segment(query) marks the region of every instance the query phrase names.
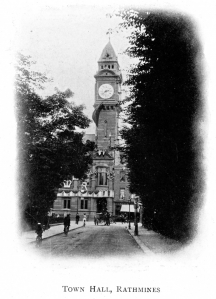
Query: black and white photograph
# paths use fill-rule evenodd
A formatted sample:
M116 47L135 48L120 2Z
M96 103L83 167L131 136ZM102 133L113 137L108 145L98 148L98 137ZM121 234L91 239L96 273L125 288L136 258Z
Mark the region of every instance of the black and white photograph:
M214 280L216 227L215 222L215 113L215 34L214 5L210 0L205 3L180 1L112 2L106 3L78 1L11 2L2 6L2 28L4 49L2 57L1 150L2 211L4 235L1 247L3 278L2 298L90 298L156 298L215 298Z

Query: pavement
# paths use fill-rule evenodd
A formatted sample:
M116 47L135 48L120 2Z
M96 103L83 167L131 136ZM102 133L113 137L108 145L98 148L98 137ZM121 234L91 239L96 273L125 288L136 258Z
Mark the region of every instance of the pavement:
M138 225L138 236L134 236L134 224L131 224L131 229L128 229L128 225L127 228L128 231L135 240L145 254L151 255L158 254L162 254L174 252L181 249L183 245L183 244L177 241L163 236L151 230L148 230L142 226L141 222Z
M42 236L44 240L45 239L50 238L55 235L58 235L63 233L64 226L63 223L61 224L51 225L49 229L44 231ZM32 230L28 231L22 232L20 238L22 243L25 244L35 242L36 238L36 235L35 230ZM72 223L72 220L71 222L69 231L71 231L83 226L83 222L79 222L79 224ZM88 224L92 225L94 224L90 222Z
M134 223L131 224L131 229L128 229L128 224L126 223L122 224L117 222L116 224L111 224L112 226L116 225L125 227L128 232L134 239L140 247L145 254L152 255L159 253L167 253L174 252L182 248L182 244L179 242L165 237L153 231L145 229L139 222L138 227L138 236L134 236ZM47 230L43 231L43 239L50 238L55 235L63 234L63 229L64 227L62 223L57 225L53 225ZM21 243L28 244L34 242L36 238L36 234L34 230L23 232L20 236ZM69 231L75 230L83 226L82 220L78 225L71 221L71 223ZM85 224L88 226L93 226L95 222L90 221Z

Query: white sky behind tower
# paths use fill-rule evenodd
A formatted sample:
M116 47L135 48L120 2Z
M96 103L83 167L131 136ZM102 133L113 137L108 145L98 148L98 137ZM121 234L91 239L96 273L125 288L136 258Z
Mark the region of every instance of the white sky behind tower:
M109 39L107 34L108 29L117 27L120 19L116 17L111 18L107 17L107 13L112 13L115 8L104 6L72 6L52 7L44 6L21 14L22 18L17 17L15 27L15 49L25 55L30 55L37 63L35 67L38 71L47 73L53 79L53 83L46 84L46 89L40 94L45 95L49 95L53 93L56 86L61 92L69 88L74 92L73 101L77 104L85 104L86 108L84 112L91 120L95 95L94 94L95 80L94 76L98 66L97 62L103 50ZM115 51L118 57L119 63L123 73L123 80L127 72L123 71L129 66L130 62L129 58L125 54L121 54L126 48L128 44L125 34L114 30L110 38ZM85 130L88 133L94 133L94 123L92 122L89 128Z

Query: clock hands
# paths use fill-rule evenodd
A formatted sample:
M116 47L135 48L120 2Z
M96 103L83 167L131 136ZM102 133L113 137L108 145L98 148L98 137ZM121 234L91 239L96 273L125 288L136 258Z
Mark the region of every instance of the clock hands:
M107 98L111 97L113 93L113 89L111 85L107 84L104 84L100 86L99 91L99 95L101 95L101 97Z

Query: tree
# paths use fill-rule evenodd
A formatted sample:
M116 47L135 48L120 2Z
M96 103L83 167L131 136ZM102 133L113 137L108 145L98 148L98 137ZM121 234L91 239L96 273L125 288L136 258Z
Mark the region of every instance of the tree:
M89 126L90 120L83 113L84 105L77 106L73 103L69 103L67 99L74 95L69 89L64 92L57 90L53 95L43 99L36 93L35 88L43 88L43 84L49 80L45 75L38 72L31 71L31 62L30 57L19 55L17 70L16 87L16 110L18 134L18 152L19 156L18 169L19 194L20 200L21 217L31 223L38 221L43 221L56 198L56 190L65 179L73 175L80 179L84 177L92 160L89 153L94 147L94 143L89 142L84 144L82 140L83 134L75 131L76 127L83 129Z
M144 209L144 225L167 236L182 240L186 240L193 235L194 210L199 206L202 189L201 168L200 161L202 145L201 139L198 135L198 122L202 114L202 107L200 87L199 66L199 55L200 47L191 21L179 14L173 14L162 12L145 12L137 10L126 10L119 13L123 19L121 26L132 31L129 37L130 45L126 52L132 57L138 59L138 63L131 68L129 77L126 83L130 88L130 95L125 101L129 103L125 110L126 116L126 122L130 125L122 129L122 136L125 141L124 153L129 169L130 191L140 196Z

